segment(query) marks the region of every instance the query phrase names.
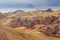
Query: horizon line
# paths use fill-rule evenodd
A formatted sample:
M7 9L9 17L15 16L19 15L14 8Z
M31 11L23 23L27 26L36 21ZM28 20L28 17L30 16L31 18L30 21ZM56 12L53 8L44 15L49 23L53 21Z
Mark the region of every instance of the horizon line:
M28 11L26 12L31 11L41 10L41 11L49 9L49 8L45 9L1 9L0 12L5 13L9 12L13 12L19 10ZM51 8L53 11L60 10L60 9L55 9Z

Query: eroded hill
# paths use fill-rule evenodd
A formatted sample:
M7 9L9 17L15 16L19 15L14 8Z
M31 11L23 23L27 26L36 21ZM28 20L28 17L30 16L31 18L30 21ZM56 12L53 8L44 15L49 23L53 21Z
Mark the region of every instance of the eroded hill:
M20 10L13 12L9 12L9 15L8 13L4 14L0 14L4 16L1 16L2 19L0 21L0 26L3 26L1 27L0 28L0 32L1 32L0 35L0 40L60 40L60 12L54 11L53 11L49 9L50 10L42 11L37 11L25 12ZM11 14L10 15L10 13L11 13ZM1 31L1 30L2 30L3 31Z

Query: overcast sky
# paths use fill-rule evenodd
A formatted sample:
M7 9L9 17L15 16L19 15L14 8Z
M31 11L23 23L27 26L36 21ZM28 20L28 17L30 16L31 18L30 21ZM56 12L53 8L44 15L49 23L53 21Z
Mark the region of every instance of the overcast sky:
M14 10L18 9L16 10L21 9L27 10L38 9L46 9L50 8L55 9L60 9L60 0L0 0L0 10L3 11L10 11Z

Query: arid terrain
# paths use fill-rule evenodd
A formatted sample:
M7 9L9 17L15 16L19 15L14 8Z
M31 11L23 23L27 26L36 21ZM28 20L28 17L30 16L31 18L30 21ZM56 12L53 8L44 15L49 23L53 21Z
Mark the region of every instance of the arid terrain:
M13 12L3 13L0 12L0 40L60 40L60 10L53 10L49 8L50 9L44 10L40 10L30 11L26 12L22 10L17 10Z

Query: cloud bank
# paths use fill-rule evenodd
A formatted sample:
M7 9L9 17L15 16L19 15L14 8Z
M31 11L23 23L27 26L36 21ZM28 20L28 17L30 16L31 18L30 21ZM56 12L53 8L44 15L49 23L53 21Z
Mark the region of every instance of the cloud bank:
M0 0L0 9L5 9L3 10L8 9L38 9L36 8L42 9L51 8L56 9L60 9L60 0Z

